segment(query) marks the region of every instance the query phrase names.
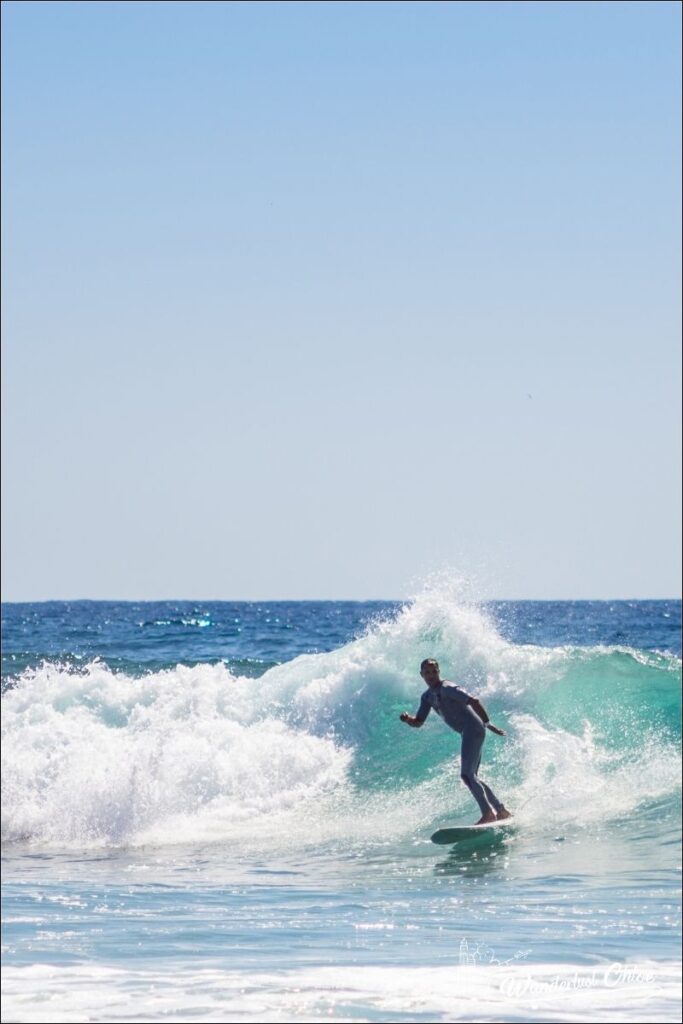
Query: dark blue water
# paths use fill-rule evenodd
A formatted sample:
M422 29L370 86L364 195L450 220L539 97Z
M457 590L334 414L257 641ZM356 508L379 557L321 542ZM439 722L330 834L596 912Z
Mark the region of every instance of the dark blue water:
M331 651L360 635L371 623L396 614L401 602L100 602L82 601L4 604L2 608L2 681L46 660L82 663L98 657L111 667L130 672L153 671L181 663L222 662L241 675L258 676L272 666L302 654ZM502 636L516 644L629 646L645 650L681 654L681 601L496 602L485 605Z

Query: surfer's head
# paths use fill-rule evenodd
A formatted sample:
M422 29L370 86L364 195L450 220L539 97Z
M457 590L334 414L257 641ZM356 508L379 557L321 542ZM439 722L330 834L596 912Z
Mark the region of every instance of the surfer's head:
M438 662L432 658L428 658L422 661L420 668L420 673L422 677L428 685L433 687L438 685L440 681L440 672Z

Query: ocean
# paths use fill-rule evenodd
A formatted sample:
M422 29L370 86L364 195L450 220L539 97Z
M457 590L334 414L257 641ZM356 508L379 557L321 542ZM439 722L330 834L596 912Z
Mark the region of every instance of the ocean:
M2 605L3 1021L397 1021L680 1021L680 797L681 601L472 603L445 585L434 585L407 602L58 602ZM458 776L459 737L433 714L419 731L399 722L401 711L415 712L423 687L418 664L427 656L438 658L443 674L479 697L506 737L487 734L480 774L515 814L513 829L440 848L429 840L436 828L476 821L479 810Z

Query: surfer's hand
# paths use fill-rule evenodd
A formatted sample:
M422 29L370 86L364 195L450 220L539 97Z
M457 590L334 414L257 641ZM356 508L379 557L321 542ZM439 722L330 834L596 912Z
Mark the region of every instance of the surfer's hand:
M415 724L415 720L408 712L404 712L400 714L400 720L405 723L411 725L411 726Z
M506 736L505 732L488 721L485 726L491 731L501 736Z

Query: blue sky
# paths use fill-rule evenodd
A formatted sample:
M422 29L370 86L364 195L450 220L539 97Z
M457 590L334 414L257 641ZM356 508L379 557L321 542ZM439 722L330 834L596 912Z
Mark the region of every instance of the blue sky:
M3 3L3 599L82 598L400 598L436 569L475 577L482 596L529 598L669 597L680 593L680 9L677 3L51 3Z

